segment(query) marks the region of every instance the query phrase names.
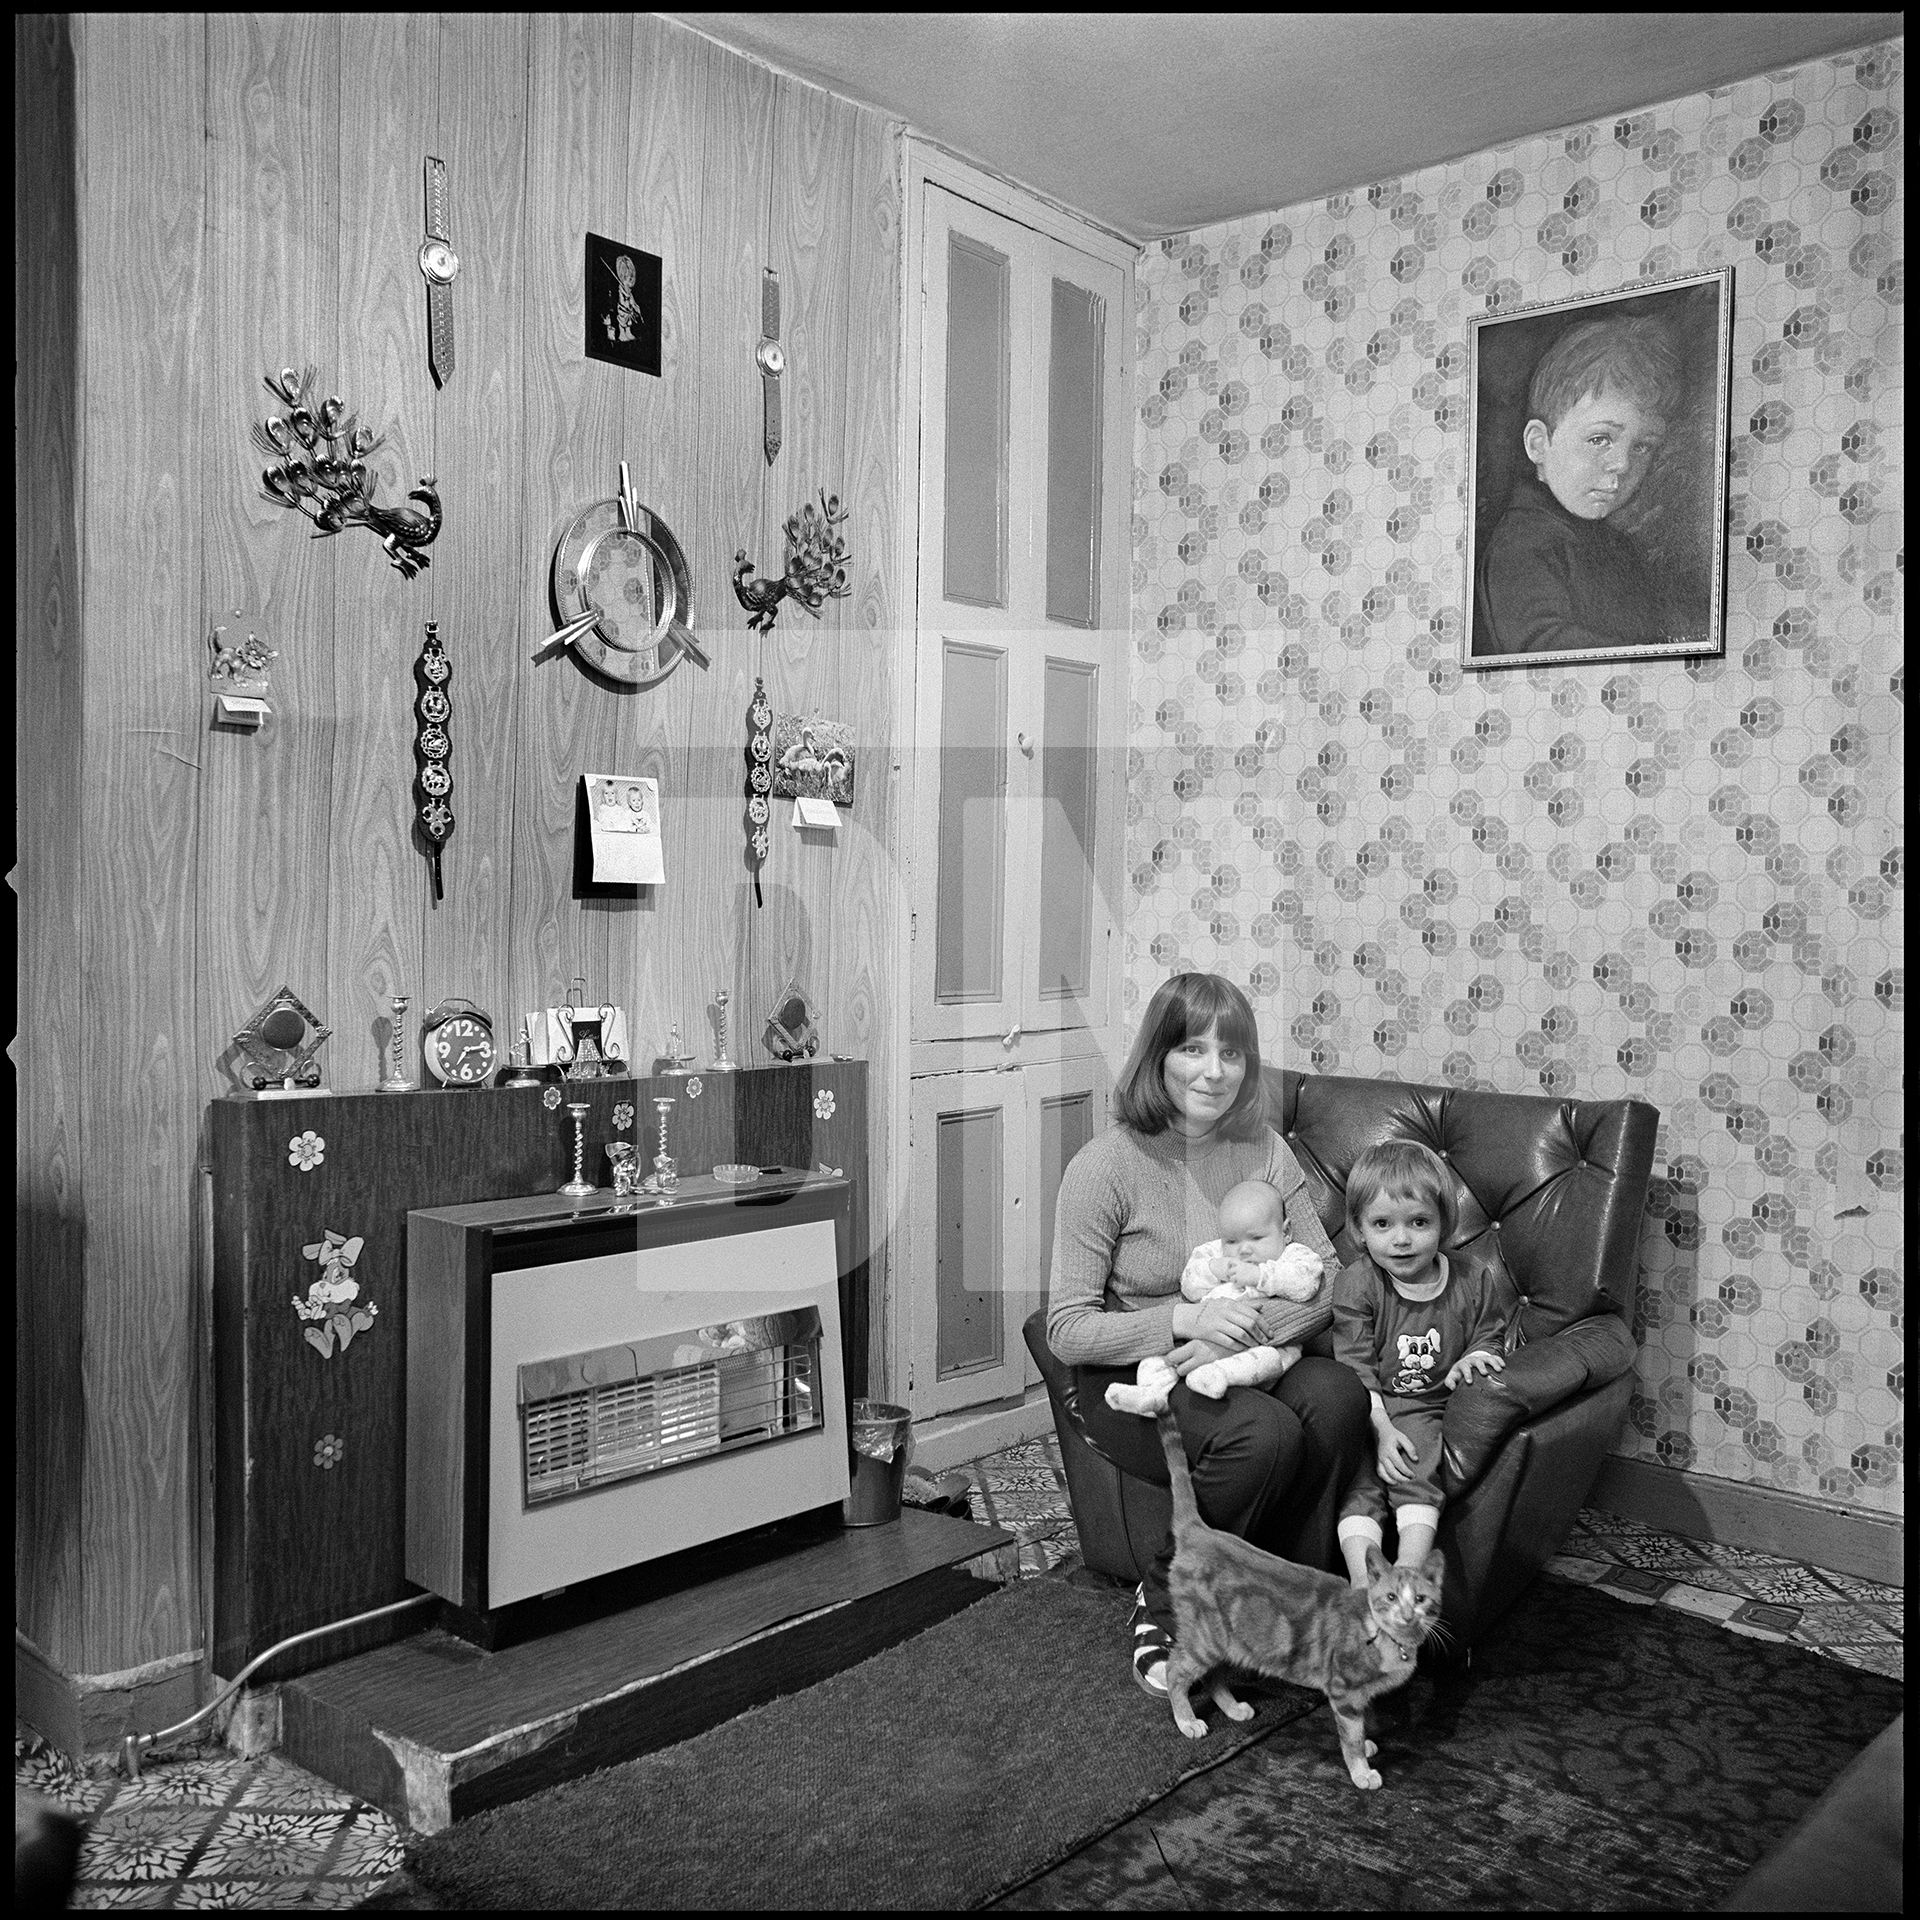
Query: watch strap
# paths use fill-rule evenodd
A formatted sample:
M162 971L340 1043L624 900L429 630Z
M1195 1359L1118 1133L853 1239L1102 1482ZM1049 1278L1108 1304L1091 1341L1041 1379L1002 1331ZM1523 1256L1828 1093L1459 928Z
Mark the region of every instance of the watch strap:
M783 431L780 376L772 371L763 369L763 437L765 457L769 465L775 461L782 445Z
M783 429L780 375L763 366L763 443L766 461L770 465L774 463L782 445ZM763 269L761 334L763 341L779 342L781 328L781 296L778 270Z
M437 384L443 388L455 367L455 356L452 287L446 283L430 282L428 288L429 362Z
M446 163L442 159L428 155L425 161L425 229L429 239L449 242L451 238L448 219L448 180Z

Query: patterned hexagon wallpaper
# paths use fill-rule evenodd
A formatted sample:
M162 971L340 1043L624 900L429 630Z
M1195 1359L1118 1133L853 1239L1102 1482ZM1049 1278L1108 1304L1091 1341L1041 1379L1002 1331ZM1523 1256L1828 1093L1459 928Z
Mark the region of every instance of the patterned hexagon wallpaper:
M1640 1386L1620 1452L1864 1509L1903 1511L1902 1047L1902 42L1897 41L1491 152L1348 195L1159 242L1140 264L1126 991L1131 1012L1171 969L1212 968L1251 984L1270 1049L1296 1067L1506 1090L1645 1097L1663 1113L1642 1254ZM1468 315L1730 262L1736 268L1726 658L1462 672Z

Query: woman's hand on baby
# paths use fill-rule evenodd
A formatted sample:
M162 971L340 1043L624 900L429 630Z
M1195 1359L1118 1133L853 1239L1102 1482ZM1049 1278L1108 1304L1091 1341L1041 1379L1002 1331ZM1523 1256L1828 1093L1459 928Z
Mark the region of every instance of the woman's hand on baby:
M1257 1298L1214 1298L1195 1303L1182 1303L1173 1309L1173 1332L1177 1338L1212 1343L1230 1354L1258 1342L1263 1302Z
M1203 1340L1193 1339L1176 1346L1166 1357L1178 1376L1184 1379L1196 1369L1213 1362L1223 1361L1239 1350L1223 1347Z
M1504 1370L1504 1359L1490 1352L1475 1350L1462 1357L1445 1375L1443 1384L1449 1391L1480 1375Z

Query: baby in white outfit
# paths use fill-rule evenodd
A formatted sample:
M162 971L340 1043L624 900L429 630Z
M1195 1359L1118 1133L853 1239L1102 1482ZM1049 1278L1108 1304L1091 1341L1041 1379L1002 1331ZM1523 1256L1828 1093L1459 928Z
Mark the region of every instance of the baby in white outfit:
M1287 1241L1283 1198L1265 1181L1247 1181L1233 1187L1224 1198L1219 1218L1220 1237L1195 1247L1182 1274L1181 1291L1186 1301L1263 1295L1302 1303L1317 1296L1325 1271L1320 1257L1301 1243ZM1301 1357L1299 1347L1259 1345L1197 1367L1185 1377L1188 1387L1208 1398L1220 1398L1232 1385L1265 1385L1280 1377ZM1107 1387L1106 1401L1114 1410L1151 1416L1165 1409L1169 1390L1179 1379L1169 1359L1156 1355L1140 1363L1133 1386L1118 1382Z

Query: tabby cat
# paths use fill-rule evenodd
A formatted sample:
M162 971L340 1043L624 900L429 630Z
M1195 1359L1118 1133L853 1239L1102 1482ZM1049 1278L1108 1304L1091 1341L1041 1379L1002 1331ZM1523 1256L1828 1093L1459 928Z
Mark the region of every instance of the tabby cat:
M1207 1730L1192 1708L1189 1689L1217 1669L1234 1666L1322 1691L1330 1702L1348 1771L1359 1789L1378 1789L1382 1776L1367 1763L1377 1748L1365 1735L1365 1705L1411 1678L1418 1648L1438 1620L1443 1561L1436 1547L1420 1567L1392 1567L1376 1547L1367 1551L1368 1589L1363 1593L1341 1578L1291 1562L1208 1526L1199 1513L1178 1428L1170 1414L1157 1418L1171 1478L1175 1550L1169 1581L1176 1626L1166 1676L1173 1715L1184 1734L1197 1739ZM1255 1709L1235 1699L1220 1673L1209 1689L1229 1719L1247 1720Z

